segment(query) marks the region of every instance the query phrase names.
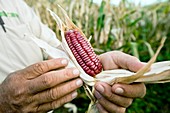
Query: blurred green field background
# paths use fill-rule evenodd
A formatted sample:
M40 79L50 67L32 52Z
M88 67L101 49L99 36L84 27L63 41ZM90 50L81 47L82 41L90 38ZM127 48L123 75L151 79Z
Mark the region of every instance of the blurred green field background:
M96 53L100 54L104 52L115 50L119 50L132 55L138 57L141 61L146 62L152 57L160 43L160 41L163 37L167 37L165 44L158 57L157 60L158 61L170 60L170 1L154 4L146 6L135 5L124 0L117 6L111 5L109 4L109 0L102 1L101 5L97 5L92 2L92 0L35 0L25 0L32 7L33 7L37 14L45 24L46 24L55 32L57 37L61 39L59 30L56 25L56 24L46 9L47 7L59 15L63 14L58 10L58 9L56 4L60 4L67 12L69 16L78 27L82 29L86 36L88 37L92 36L91 43ZM170 113L170 83L163 84L146 84L147 89L147 93L145 97L141 99L135 99L132 105L127 109L127 113ZM78 108L78 113L84 113L88 106L89 100L82 89L80 89L78 98L72 101ZM61 108L56 110L56 112L61 113L67 113Z

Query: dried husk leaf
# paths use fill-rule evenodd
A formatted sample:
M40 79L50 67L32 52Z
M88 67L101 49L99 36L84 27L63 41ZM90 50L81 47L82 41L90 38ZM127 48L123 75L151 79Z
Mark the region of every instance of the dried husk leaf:
M170 82L170 70L166 70L168 71L164 71L158 74L154 74L147 76L143 76L141 77L135 81L133 82L138 82L151 83L163 83Z

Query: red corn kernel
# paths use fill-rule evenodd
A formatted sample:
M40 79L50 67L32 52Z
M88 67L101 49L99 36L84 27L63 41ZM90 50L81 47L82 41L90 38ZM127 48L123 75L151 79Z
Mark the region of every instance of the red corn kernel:
M93 76L93 77L102 71L102 65L98 58L97 59L97 55L94 52L91 46L90 47L90 43L83 37L79 31L75 30L70 30L66 32L65 33L65 38L67 42L69 47L77 61L84 71L91 76Z

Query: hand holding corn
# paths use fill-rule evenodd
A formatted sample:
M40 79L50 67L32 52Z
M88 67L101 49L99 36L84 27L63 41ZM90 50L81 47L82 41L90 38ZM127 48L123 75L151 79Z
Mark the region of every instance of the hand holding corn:
M94 87L95 87L95 89L94 94L98 101L96 105L100 113L123 113L127 110L125 109L130 106L134 98L144 97L144 96L146 93L146 88L144 84L143 83L127 84L118 84L110 85L104 82L97 82ZM128 69L134 72L136 72L145 65L144 63L140 62L137 58L126 54L119 51L111 51L113 52L108 52L103 54L99 56L99 58L103 66L104 70L109 70L121 68L126 69Z

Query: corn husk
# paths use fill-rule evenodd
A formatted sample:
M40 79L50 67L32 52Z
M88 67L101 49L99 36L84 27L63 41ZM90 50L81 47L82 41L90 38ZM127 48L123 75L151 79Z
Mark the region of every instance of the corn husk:
M92 77L85 73L83 69L80 67L70 49L69 48L65 39L64 32L67 30L72 29L76 29L85 37L84 33L75 25L67 15L67 14L64 9L59 6L62 12L64 17L64 21L62 21L60 17L58 17L55 13L48 9L48 10L54 19L55 19L58 26L61 31L62 42L57 45L57 47L53 47L48 44L42 40L38 39L34 36L30 36L35 43L47 53L50 57L55 58L64 58L68 59L70 63L69 63L68 67L75 67L79 69L80 71L80 77L84 82L84 88L87 95L91 100L91 102L87 111L87 113L97 113L98 111L95 104L97 101L94 96L92 91L89 88L90 85L92 88L97 81L102 81L107 83L111 85L117 83L125 83L129 84L134 82L153 83L161 83L170 82L170 61L168 61L158 62L154 63L160 51L164 44L166 38L162 38L162 41L155 54L149 61L146 65L137 72L135 73L128 70L121 69L109 70L103 71L94 77Z

